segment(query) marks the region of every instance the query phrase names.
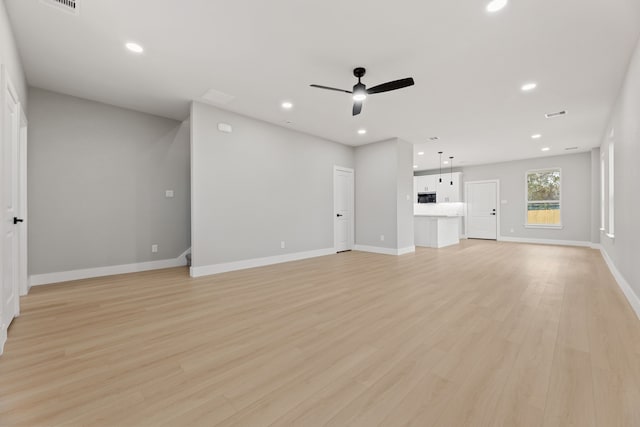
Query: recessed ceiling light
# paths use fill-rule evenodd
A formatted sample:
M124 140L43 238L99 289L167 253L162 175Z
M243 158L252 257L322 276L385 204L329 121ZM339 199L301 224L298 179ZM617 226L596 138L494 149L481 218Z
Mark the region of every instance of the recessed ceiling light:
M413 168L416 169L418 168L418 165L413 165Z
M522 91L527 92L534 90L537 86L537 83L531 82L527 83L525 83L521 88Z
M440 140L439 139L439 137L435 136L434 137L430 137L429 140L434 141Z
M294 105L290 102L286 101L281 104L282 108L287 109L291 109L293 106Z
M356 132L358 132L358 134L363 135L367 133L367 130L365 129L360 129Z
M126 48L132 52L137 53L142 53L144 50L142 46L136 43L132 42L129 42L125 44Z
M543 136L540 134L535 134L530 137L533 139L539 139Z
M422 156L426 153L422 152L419 152L417 154L420 156Z
M540 150L544 152L550 151L550 148L549 147L545 147Z
M491 13L494 13L502 9L507 5L508 1L509 0L493 0L487 5L486 10Z

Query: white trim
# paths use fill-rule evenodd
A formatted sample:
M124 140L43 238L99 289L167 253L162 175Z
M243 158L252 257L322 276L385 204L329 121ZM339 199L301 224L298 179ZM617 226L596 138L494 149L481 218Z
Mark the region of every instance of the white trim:
M184 266L186 265L185 253L176 258L172 259L154 261L121 265L110 266L76 270L35 275L31 275L29 279L30 286L37 286L68 281L122 274L139 272L160 269Z
M190 247L181 254L175 259L178 259L185 258L187 255L191 253L191 247Z
M397 254L398 256L407 254L415 252L416 248L415 246L408 246L410 247L400 248L397 250Z
M359 245L355 244L354 250L358 251L397 256L415 252L415 246L406 247L397 249L392 248L374 247L376 246Z
M28 251L27 247L28 243L28 232L29 220L27 212L27 160L28 122L22 103L20 109L21 114L20 119L18 153L19 162L17 166L19 171L17 216L24 220L18 228L19 250L19 261L18 276L20 296L27 295L29 290L28 267Z
M6 342L7 338L7 329L3 328L0 328L0 356L3 354L4 346Z
M500 185L500 179L492 179L490 180L485 180L471 181L465 182L465 186L464 188L465 192L464 196L465 210L464 220L465 232L468 233L468 202L467 198L468 194L468 188L469 184L473 184L496 183L496 240L500 240L501 230L501 208ZM468 239L466 233L464 239Z
M258 258L222 263L203 266L191 267L190 272L191 277L198 277L251 268L264 266L281 263L335 254L335 248L328 248L323 249L301 252Z
M635 313L640 320L640 297L636 294L620 272L616 267L614 263L604 249L600 247L600 251L607 265L618 285L622 291Z
M598 250L602 250L603 248L603 246L599 243L591 243L590 247L593 249Z
M562 224L554 225L533 224L524 224L524 228L539 229L562 229L564 228Z
M606 236L607 237L611 239L615 239L615 235L610 233L607 233L605 234Z
M593 243L586 241L567 240L545 239L528 238L514 237L501 236L497 239L500 241L506 242L523 243L532 244L555 245L568 246L591 247Z

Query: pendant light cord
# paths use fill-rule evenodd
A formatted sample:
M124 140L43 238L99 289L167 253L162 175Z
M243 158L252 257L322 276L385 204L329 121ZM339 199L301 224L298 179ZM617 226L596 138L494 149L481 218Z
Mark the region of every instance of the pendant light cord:
M450 185L453 186L452 171L453 165L453 161L454 157L452 156L450 156Z

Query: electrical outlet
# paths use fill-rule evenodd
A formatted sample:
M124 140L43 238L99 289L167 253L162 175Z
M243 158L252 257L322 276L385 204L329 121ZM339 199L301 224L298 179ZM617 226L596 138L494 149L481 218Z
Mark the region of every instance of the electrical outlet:
M151 246L151 249L152 253L157 253L158 251L158 246L159 245L155 244Z
M385 240L385 236L384 235L380 235L380 240L383 241Z
M285 241L281 241L281 245L280 243L281 249L283 249L285 248Z
M513 227L512 229L511 227L510 232L513 233L515 232Z

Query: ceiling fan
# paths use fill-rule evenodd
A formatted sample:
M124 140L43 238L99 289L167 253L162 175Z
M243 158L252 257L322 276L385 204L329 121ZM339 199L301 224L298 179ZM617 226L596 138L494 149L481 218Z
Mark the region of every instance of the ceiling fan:
M329 90L353 94L353 98L354 102L353 107L353 116L360 114L362 109L363 102L367 97L369 95L396 90L414 85L414 81L413 78L406 78L385 83L367 89L365 85L361 83L361 79L366 73L366 69L361 67L353 69L353 74L358 79L358 83L354 86L352 91L314 84L309 85L312 87Z

